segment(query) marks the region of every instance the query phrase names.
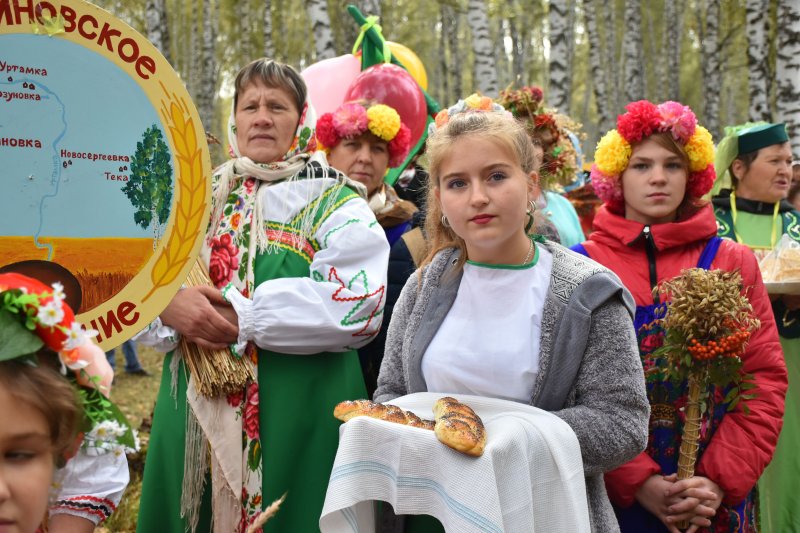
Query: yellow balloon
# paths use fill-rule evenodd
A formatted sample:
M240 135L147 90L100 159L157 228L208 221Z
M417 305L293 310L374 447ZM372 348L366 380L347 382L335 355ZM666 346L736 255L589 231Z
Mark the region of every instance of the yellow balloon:
M423 64L416 54L412 50L405 46L396 42L386 41L387 44L393 56L398 59L423 90L427 90L427 86L428 82L425 68Z

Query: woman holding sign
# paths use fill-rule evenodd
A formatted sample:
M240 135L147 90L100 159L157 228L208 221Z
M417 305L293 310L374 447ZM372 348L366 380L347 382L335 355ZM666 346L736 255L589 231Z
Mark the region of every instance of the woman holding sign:
M366 395L355 348L368 342L380 328L389 249L384 235L365 199L364 187L328 166L322 153L314 153L316 116L301 77L289 66L262 58L244 67L237 76L228 133L233 158L214 172L212 216L201 255L214 286L182 289L153 325L137 339L165 350L175 349L178 334L207 349L230 348L237 355L255 361L257 379L236 394L210 399L198 395L177 351L167 355L145 471L138 530L182 532L186 530L215 531L244 531L266 505L288 492L280 512L264 526L265 531L316 531L338 439L337 421L330 416L330 409L340 401Z

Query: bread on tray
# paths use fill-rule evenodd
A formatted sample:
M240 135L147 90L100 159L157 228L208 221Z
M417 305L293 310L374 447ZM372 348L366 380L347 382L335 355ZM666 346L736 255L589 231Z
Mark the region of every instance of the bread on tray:
M364 416L425 429L433 430L438 440L448 446L460 452L474 456L482 456L486 442L486 431L480 417L468 406L451 397L443 397L436 402L433 408L435 421L422 419L415 414L393 405L381 404L366 400L343 401L334 408L334 417L344 422L359 416Z

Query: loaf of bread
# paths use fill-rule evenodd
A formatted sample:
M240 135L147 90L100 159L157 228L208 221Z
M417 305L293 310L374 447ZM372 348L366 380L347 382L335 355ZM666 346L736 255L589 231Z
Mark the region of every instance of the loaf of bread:
M434 422L429 420L422 419L413 413L402 409L393 405L385 405L362 399L363 400L345 401L338 404L334 410L334 417L345 422L355 417L364 416L430 430L434 430Z
M479 456L483 454L486 442L486 433L485 428L481 420L470 407L451 397L443 397L436 402L433 408L433 412L435 416L435 433L440 442L460 452L474 456Z
M764 282L777 282L800 281L800 248L794 243L790 246L786 246L773 250L761 260L759 264Z

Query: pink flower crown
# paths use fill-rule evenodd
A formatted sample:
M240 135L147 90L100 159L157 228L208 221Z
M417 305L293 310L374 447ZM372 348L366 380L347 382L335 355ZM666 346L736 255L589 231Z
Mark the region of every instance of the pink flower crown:
M316 131L317 141L321 144L319 148L329 153L342 139L356 137L369 132L388 143L389 159L389 167L399 166L405 159L410 149L411 134L409 129L402 121L396 110L384 104L376 104L366 107L356 102L349 102L343 104L332 113L325 113L318 120L316 124Z
M656 105L646 100L641 100L627 105L625 113L617 117L617 129L610 130L599 140L595 153L595 160L591 172L591 180L597 196L606 203L610 210L619 213L624 212L624 201L620 180L620 176L628 166L632 152L632 146L657 133L670 133L675 141L684 148L689 160L689 175L687 181L687 194L697 199L709 192L716 178L713 164L714 160L714 148L711 134L703 127L698 125L695 114L689 107L673 101L669 101Z

